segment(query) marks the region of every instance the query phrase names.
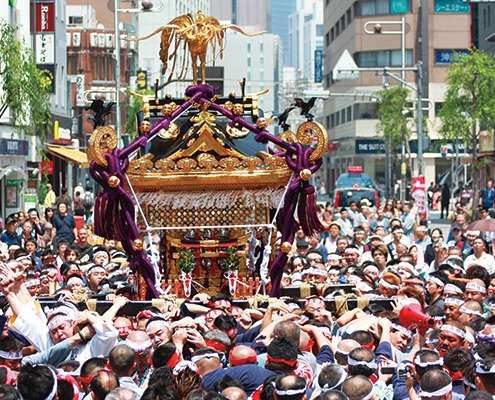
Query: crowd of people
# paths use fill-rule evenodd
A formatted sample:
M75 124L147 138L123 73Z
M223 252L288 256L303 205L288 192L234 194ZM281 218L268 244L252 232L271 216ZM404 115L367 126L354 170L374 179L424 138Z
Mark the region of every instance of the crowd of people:
M365 201L352 203L335 218L330 204L320 210L320 219L326 231L307 237L301 229L297 232L281 284L295 292L311 285L317 294L293 299L269 299L263 303L237 302L225 294L196 293L191 299L167 299L151 303L132 316L123 313L136 294L136 276L127 267L127 256L115 242L92 236L90 225L77 229L73 223L74 202L52 201L41 219L36 209L10 215L0 241L4 243L0 275L2 333L0 339L0 399L15 400L91 400L186 400L259 400L346 400L461 399L474 400L495 398L495 266L491 233L465 229L473 213L460 201L449 214L452 224L449 232L431 229L418 218L414 202L388 201L377 210ZM364 308L342 308L332 314L327 306L343 295L338 289L340 284L354 285L352 291ZM104 311L91 306L83 312L73 304L88 294L114 302ZM401 311L411 305L418 307L417 324L401 322ZM478 211L482 218L491 218L483 197ZM433 321L426 329L420 322L424 317ZM56 304L43 308L46 295Z

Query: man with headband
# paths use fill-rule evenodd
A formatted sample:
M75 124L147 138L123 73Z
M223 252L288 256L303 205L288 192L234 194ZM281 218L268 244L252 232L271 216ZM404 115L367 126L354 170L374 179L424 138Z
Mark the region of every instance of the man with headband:
M477 278L475 278L466 284L465 294L465 298L467 302L469 300L478 302L483 308L483 314L489 316L491 312L491 308L487 307L484 301L486 297L486 285L484 281Z
M421 386L421 390L418 396L423 400L452 400L452 380L446 372L438 370L432 370L425 373L422 379Z
M476 389L489 393L492 397L495 396L495 358L491 357L482 360L477 361L476 366L476 377L475 379Z
M450 321L442 326L441 329L438 342L436 349L440 354L442 356L449 350L453 348L460 347L466 348L466 330L463 325L456 321Z
M378 400L378 396L374 395L373 384L369 379L364 376L360 375L356 375L351 377L344 382L342 388L342 392L351 400Z
M126 340L122 342L132 349L135 355L137 379L137 383L139 387L146 386L153 369L149 361L152 355L152 343L146 332L140 331L131 331L128 335Z
M306 382L303 378L293 375L287 375L275 382L275 389L273 394L274 400L306 400Z
M27 364L20 369L17 381L17 388L22 400L37 400L41 399L46 400L53 400L57 398L57 376L53 369L47 365L35 365Z
M4 365L9 368L13 371L19 371L21 366L21 362L23 357L22 353L23 343L17 339L11 336L7 336L0 339L0 365Z
M458 319L459 322L466 326L467 326L473 321L478 318L483 318L481 305L476 301L466 301L460 308L461 315Z
M147 321L146 326L146 332L154 348L158 347L161 343L168 342L171 338L171 333L170 324L164 319L158 316L157 317L153 317Z
M460 306L464 305L464 301L462 297L458 295L453 295L445 298L444 301L444 313L447 321L457 321L460 316Z
M102 290L101 283L106 277L106 270L102 265L94 264L88 268L86 272L88 289L95 294L100 292Z

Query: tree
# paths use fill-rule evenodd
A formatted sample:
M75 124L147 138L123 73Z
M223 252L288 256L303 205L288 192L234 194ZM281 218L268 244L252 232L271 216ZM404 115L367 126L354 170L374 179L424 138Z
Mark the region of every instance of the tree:
M375 94L380 100L378 111L378 122L376 126L377 134L381 134L385 143L387 150L391 154L392 160L397 161L397 148L404 144L406 152L408 156L410 170L412 173L412 164L411 153L409 145L409 141L412 131L407 119L408 115L403 113L411 106L407 99L410 93L409 89L399 86L392 86L378 92ZM390 178L393 183L394 181L392 172Z
M137 125L136 115L142 108L143 102L141 98L131 96L129 88L126 92L126 100L127 98L125 109L126 117L126 121L124 125L124 132L129 135L130 141L136 137L138 128ZM154 96L154 91L149 89L145 90L135 91L139 94L144 95Z
M10 25L4 20L0 19L0 116L1 118L9 107L13 115L12 121L13 133L39 136L42 142L50 130L51 123L50 102L49 90L52 82L47 79L37 67L32 49L27 46L24 40L16 39L18 28Z
M443 106L439 113L439 117L441 122L440 133L446 140L455 140L456 138L472 151L472 161L471 168L473 180L473 204L475 208L479 201L480 182L479 173L481 164L478 155L478 145L481 132L487 130L493 134L493 128L495 124L495 60L493 56L473 48L470 54L461 54L456 56L453 63L446 72L446 82L448 86Z

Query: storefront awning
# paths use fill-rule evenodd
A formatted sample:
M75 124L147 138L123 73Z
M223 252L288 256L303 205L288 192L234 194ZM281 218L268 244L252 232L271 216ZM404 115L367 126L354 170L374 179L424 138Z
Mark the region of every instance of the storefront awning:
M482 159L481 158L494 156L494 152L493 151L489 151L487 152L479 152L477 156L478 159ZM473 160L473 156L471 155L469 155L469 156L462 159L462 163L466 165L468 165L472 164Z
M55 156L60 158L68 162L79 164L83 168L88 168L89 164L87 154L76 149L68 147L54 146L47 145L46 147L47 151Z

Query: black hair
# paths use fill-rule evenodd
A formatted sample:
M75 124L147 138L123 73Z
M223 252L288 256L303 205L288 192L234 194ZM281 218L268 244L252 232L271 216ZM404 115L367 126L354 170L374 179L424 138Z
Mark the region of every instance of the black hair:
M476 318L470 322L468 326L476 332L480 332L481 331L485 328L488 323L488 321L481 317L478 317Z
M461 348L452 348L445 353L444 358L444 364L449 370L453 372L462 371L467 364L474 361L475 359L471 352L465 349Z
M265 379L263 383L263 387L260 394L260 400L274 400L274 398L273 394L275 390L275 388L272 383L274 381L276 385L276 383L280 378L281 380L282 375L278 374L272 374Z
M244 390L244 387L242 382L237 378L231 376L227 374L228 375L225 375L214 383L213 388L216 392L222 393L224 389L228 388L229 387L237 387L243 390Z
M464 400L493 400L493 398L489 393L479 390L472 390L474 391L470 391L464 398Z
M151 358L153 365L155 369L165 366L175 352L177 348L173 342L167 342L158 346L153 352Z
M233 316L227 315L221 315L215 318L214 325L215 327L221 330L225 330L237 327L237 322Z
M470 279L474 279L476 278L481 280L485 283L486 287L489 287L490 275L487 269L484 267L480 265L472 265L467 269L466 274L466 278Z
M171 386L167 386L157 383L153 385L149 385L142 395L140 400L181 400L175 389Z
M439 360L439 355L436 351L432 350L425 349L417 352L415 357L419 357L420 363L430 363L435 362ZM422 367L416 364L415 367L416 373L421 377L428 371L437 369L442 370L442 365L429 365L425 367Z
M375 357L374 353L370 350L365 348L360 347L352 350L348 355L348 358L352 358L354 360L359 361L374 362ZM353 376L358 375L362 375L369 378L374 374L375 370L365 365L348 365L349 369L349 374Z
M13 386L4 384L0 384L0 400L18 400L20 399L20 395L18 390Z
M148 384L150 386L154 384L159 384L164 386L168 386L172 384L173 380L172 369L169 367L165 366L161 366L161 367L155 369L150 376Z
M56 382L55 374L48 365L33 365L28 363L22 366L19 372L17 383L17 387L23 400L44 400L50 395Z
M95 374L91 380L90 386L96 400L105 400L106 395L111 392L115 388L120 386L118 377L114 372L105 370L104 369L99 371Z
M63 379L57 379L57 392L58 400L72 400L74 395L74 389L71 383Z

